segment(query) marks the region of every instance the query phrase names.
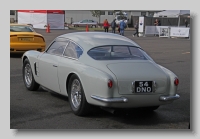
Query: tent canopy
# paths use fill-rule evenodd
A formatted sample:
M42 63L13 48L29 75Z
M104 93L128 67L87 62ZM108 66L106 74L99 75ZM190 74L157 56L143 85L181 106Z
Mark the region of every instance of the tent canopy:
M159 12L154 14L154 17L179 17L181 15L190 15L190 10L164 10L166 11Z
M65 15L63 10L18 10L18 23L27 24L32 24L34 28L46 29L45 28L45 27L48 23L50 25L50 29L64 29L64 21Z

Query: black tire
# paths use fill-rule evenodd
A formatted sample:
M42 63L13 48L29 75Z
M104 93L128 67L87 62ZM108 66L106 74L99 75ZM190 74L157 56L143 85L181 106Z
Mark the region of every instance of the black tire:
M23 80L25 85L27 89L31 91L35 91L38 90L38 89L40 85L36 82L35 81L31 67L29 60L26 58L23 63L23 70L22 68ZM29 76L30 74L30 78ZM27 71L28 70L30 71ZM30 73L27 73L28 72Z
M77 76L77 75L73 74L75 75L72 75L69 81L68 90L68 98L70 99L68 99L70 103L70 106L74 114L78 116L86 116L90 111L89 112L90 108L90 103L89 105L86 99L84 91L80 80ZM79 103L78 101L79 104L76 103L78 102L73 100L78 99ZM80 91L75 90L79 87L81 89L77 89ZM73 93L73 90L77 91ZM81 97L80 99L78 98ZM74 85L74 89L73 87Z

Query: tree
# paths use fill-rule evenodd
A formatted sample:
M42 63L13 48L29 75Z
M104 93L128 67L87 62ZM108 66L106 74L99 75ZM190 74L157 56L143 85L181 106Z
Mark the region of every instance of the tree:
M99 19L99 23L100 25L100 21L101 11L100 10L93 10L95 11L91 11L93 17L97 17Z

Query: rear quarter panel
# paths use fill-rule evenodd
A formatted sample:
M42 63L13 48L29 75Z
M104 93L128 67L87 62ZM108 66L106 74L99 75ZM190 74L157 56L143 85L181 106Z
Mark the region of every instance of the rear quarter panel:
M34 62L38 63L38 57L44 52L34 51L36 50L31 50L26 52L25 52L22 57L22 66L23 68L23 63L26 58L29 60L33 74L35 81L40 84L40 81L39 76L37 76L35 75ZM37 68L37 63L36 65L36 70Z
M79 61L66 58L63 58L60 62L59 68L58 71L59 82L62 95L64 95L68 96L67 91L67 86L69 83L67 85L67 79L70 75L71 74L76 74L79 78L82 84L85 94L88 103L96 105L97 105L102 102L98 102L90 97L92 96L90 95L95 95L107 98L109 97L113 97L113 92L118 92L117 87L117 82L115 81L116 79L111 75L110 74L98 69L82 63ZM114 80L113 81L113 86L110 90L107 85L108 79Z
M178 88L179 87L174 85L174 80L177 76L178 79L177 74L176 76L173 72L166 68L160 65L158 65L159 67L169 75L170 81L169 91L168 94L171 95L175 95L177 91Z

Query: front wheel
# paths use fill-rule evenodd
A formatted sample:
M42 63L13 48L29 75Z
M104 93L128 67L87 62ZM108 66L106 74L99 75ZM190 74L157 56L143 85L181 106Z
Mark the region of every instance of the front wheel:
M81 83L79 78L74 74L70 79L68 87L68 99L69 97L70 106L75 115L80 116L84 116L88 114L89 113L90 105L87 103L84 91Z
M39 88L39 84L36 82L35 81L32 71L30 63L28 59L25 59L23 63L23 68L22 73L23 71L23 80L25 85L28 90L33 91L37 90Z

